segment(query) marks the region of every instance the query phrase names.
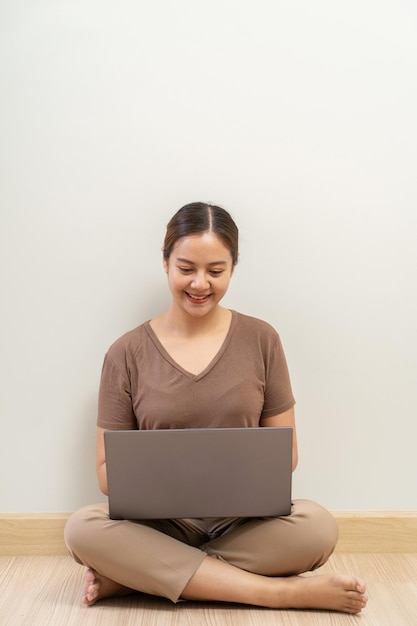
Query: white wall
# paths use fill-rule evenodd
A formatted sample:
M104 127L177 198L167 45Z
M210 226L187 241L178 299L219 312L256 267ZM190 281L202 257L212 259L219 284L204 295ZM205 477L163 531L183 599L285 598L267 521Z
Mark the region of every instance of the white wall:
M241 260L225 305L271 321L283 338L296 395L301 459L295 476L294 495L315 498L332 509L416 509L417 370L416 295L417 14L413 0L316 0L159 0L152 2L133 0L3 0L0 6L1 242L1 511L69 511L100 498L94 472L96 396L103 355L112 340L161 310L169 301L159 255L167 220L183 204L197 199L215 201L231 211L241 228Z

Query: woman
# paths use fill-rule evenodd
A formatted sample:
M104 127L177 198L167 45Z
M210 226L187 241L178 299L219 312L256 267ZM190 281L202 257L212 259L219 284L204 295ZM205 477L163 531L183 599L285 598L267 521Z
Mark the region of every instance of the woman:
M103 434L106 429L289 426L293 428L293 470L297 464L297 443L292 393L285 359L277 333L267 323L223 308L220 303L228 288L238 257L238 230L230 215L221 207L193 202L179 210L169 222L163 249L163 263L172 297L170 309L126 334L113 344L105 357L100 388L97 436L97 473L101 491L107 495L106 465ZM364 583L355 577L332 575L304 577L298 575L317 568L327 561L337 542L337 527L331 515L319 505L305 500L294 501L291 515L283 518L154 520L148 521L114 521L109 519L107 504L85 507L72 515L65 529L66 543L73 557L87 567L83 600L88 606L106 597L139 591L178 600L225 601L275 608L313 608L359 613L368 601Z

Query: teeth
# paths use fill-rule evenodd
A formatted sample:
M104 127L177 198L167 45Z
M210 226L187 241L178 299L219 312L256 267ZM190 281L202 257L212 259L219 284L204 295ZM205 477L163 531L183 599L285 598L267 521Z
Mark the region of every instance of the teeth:
M187 294L194 299L201 300L205 299L207 297L206 295L200 296L199 296L192 294Z

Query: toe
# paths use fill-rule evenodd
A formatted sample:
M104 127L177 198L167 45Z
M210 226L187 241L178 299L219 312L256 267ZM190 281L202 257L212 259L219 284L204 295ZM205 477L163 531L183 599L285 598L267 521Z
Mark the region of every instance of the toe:
M89 568L90 569L87 569L85 576L87 582L89 583L93 583L96 579L97 576L95 571L93 569Z

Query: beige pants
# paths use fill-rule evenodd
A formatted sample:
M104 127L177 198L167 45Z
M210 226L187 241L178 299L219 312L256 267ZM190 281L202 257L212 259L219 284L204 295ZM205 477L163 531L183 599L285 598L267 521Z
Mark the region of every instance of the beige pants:
M189 581L207 555L221 559L237 567L254 573L271 576L285 576L297 574L315 569L325 562L333 551L337 541L337 526L332 516L318 504L307 500L295 500L290 516L278 518L239 518L133 521L117 521L109 519L107 504L99 504L85 507L74 513L67 522L65 530L65 540L70 553L76 561L92 568L102 575L127 587L150 594L166 597L176 602Z

